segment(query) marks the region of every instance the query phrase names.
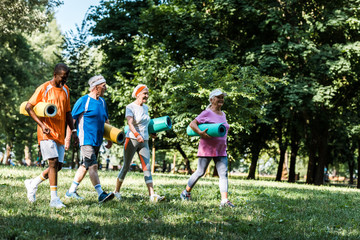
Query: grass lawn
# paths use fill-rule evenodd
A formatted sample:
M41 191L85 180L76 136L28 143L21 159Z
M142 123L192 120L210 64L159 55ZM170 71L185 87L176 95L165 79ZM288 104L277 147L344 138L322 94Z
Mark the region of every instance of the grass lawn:
M78 191L86 200L79 201L65 198L64 194L70 186L76 170L62 170L59 174L58 193L67 207L59 210L49 208L50 194L48 180L39 186L36 203L31 204L27 201L24 180L41 174L42 168L9 167L1 165L0 172L0 239L204 239L360 239L360 191L352 188L336 187L319 187L302 184L292 184L267 181L254 181L235 179L229 179L229 198L237 207L233 209L219 209L220 197L217 178L201 178L192 192L192 202L181 202L179 195L186 185L189 176L161 174L154 174L155 192L166 196L166 201L156 204L149 202L142 173L128 173L122 188L123 201L114 200L100 206L97 202L97 195L87 175L83 181ZM100 171L100 178L103 189L107 191L114 190L117 171Z

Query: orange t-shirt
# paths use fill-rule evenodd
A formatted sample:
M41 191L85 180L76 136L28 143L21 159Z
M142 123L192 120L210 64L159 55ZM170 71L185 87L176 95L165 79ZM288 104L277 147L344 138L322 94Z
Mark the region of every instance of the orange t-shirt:
M51 85L50 81L48 81L38 87L28 102L34 106L39 102L43 102L55 104L57 107L57 114L53 117L38 117L50 130L50 134L44 134L40 126L37 127L37 134L39 143L43 140L53 140L60 144L64 145L65 134L66 118L66 113L71 111L70 103L69 88L65 85L59 88Z

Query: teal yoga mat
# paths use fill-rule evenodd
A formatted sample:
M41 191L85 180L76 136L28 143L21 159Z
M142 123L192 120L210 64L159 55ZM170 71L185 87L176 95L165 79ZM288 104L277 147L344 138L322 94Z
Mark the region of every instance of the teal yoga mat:
M149 134L156 133L163 131L170 130L172 126L172 124L171 120L169 116L163 116L165 117L154 118L156 119L151 119L148 128ZM129 131L129 126L125 126L124 130L125 134Z
M226 132L226 127L222 124L224 123L218 123L214 124L199 124L198 126L201 131L208 129L207 132L208 135L212 137L221 137L225 136ZM189 125L187 128L187 134L190 136L200 136L194 130L193 131Z

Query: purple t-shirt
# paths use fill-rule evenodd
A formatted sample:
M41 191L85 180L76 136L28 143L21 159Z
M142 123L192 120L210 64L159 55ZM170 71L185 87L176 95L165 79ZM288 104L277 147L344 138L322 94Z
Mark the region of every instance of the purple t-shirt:
M221 137L213 137L206 139L201 138L199 144L197 157L212 157L227 156L226 147L227 149L227 133L229 129L229 125L227 122L225 113L222 112L222 116L215 113L211 110L207 109L202 112L195 118L199 124L208 123L225 123L223 124L226 128L226 132L225 136Z

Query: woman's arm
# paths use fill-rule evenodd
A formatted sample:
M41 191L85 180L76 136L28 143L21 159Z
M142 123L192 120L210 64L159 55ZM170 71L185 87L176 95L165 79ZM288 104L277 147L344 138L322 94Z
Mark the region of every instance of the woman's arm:
M208 129L208 128L202 131L200 129L198 126L199 124L197 120L195 119L188 125L198 134L199 134L201 138L211 138L211 136L210 136L206 133Z
M127 118L129 129L134 135L135 136L137 141L140 142L144 142L144 140L142 136L137 132L133 124L134 119L132 118L134 117L129 116L125 117Z

